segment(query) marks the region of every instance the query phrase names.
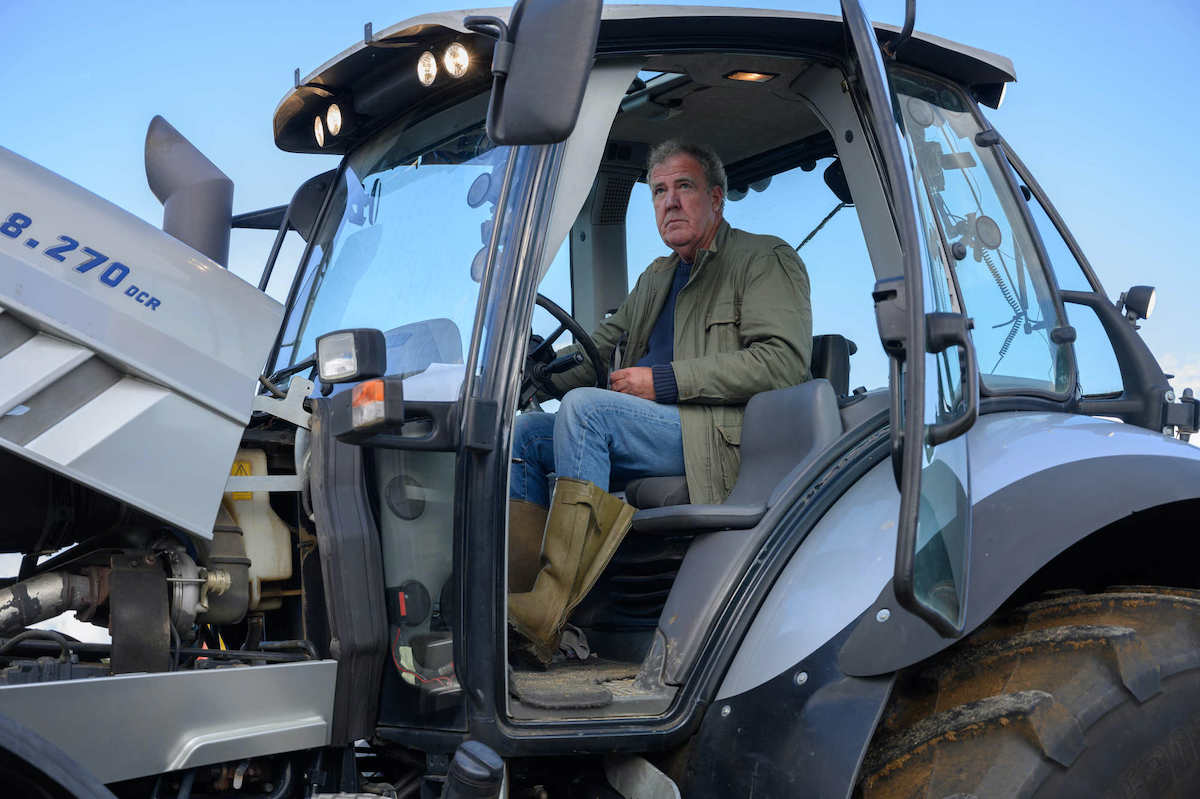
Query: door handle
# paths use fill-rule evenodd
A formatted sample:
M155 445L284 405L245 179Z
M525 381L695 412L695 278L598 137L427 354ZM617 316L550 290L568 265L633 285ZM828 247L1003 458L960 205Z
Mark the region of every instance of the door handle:
M973 322L963 314L939 312L925 314L926 334L926 351L930 354L939 354L952 347L959 349L960 383L963 387L965 396L965 407L951 421L926 425L926 442L928 446L936 446L966 433L977 420L979 409L979 382L975 351L970 334Z

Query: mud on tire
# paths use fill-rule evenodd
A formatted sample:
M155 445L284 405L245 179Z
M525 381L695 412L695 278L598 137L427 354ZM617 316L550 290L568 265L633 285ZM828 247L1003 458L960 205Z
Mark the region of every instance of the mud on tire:
M862 767L856 796L871 799L963 797L1200 797L1200 591L1143 586L1121 586L1096 594L1062 592L1007 613L934 659L901 673Z

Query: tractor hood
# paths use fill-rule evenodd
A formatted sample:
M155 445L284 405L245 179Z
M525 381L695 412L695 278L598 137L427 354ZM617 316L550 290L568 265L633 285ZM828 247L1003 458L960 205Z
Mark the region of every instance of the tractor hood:
M0 186L4 186L0 223L0 447L117 498L192 533L209 538L227 475L250 412L256 381L283 314L281 305L190 247L67 180L0 147Z

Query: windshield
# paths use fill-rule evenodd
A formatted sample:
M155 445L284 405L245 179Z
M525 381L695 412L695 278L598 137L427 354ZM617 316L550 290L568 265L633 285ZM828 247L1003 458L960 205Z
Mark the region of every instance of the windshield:
M413 375L425 372L429 386L405 383L406 398L447 401L457 399L471 337L481 279L500 191L511 150L491 143L480 121L413 153L411 136L384 134L349 156L299 279L299 288L289 313L274 370L283 369L313 356L317 336L342 328L367 327L383 330L387 341L387 374Z
M1070 388L1072 373L1069 351L1051 339L1051 332L1062 324L1045 268L995 149L975 141L983 129L963 94L942 83L907 73L892 73L892 85L903 120L906 140L915 165L921 212L930 246L940 238L947 242L964 312L974 320L973 338L982 383L989 391L1036 391L1062 394ZM933 285L940 310L955 310L949 285Z

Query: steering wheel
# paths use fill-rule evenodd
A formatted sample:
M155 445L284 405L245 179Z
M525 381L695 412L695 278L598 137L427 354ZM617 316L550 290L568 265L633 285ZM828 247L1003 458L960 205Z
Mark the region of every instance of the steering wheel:
M550 313L559 323L556 329L545 339L531 334L530 350L527 354L520 392L520 407L527 406L539 390L561 400L564 393L556 388L550 379L551 375L566 371L586 361L591 364L595 373L594 386L601 388L607 388L609 369L588 332L566 311L550 299L538 292L535 303ZM584 353L574 352L556 358L554 354L554 343L568 330Z

